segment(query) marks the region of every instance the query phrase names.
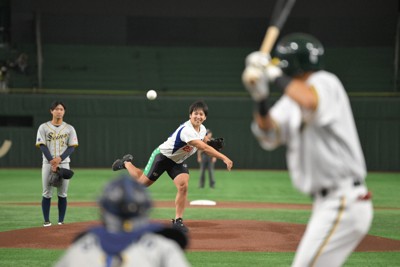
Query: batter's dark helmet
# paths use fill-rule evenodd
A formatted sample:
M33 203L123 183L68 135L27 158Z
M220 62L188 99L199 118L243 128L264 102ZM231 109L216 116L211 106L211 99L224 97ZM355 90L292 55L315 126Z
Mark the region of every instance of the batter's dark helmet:
M314 71L323 69L324 48L320 41L314 37L308 34L300 33L293 33L285 36L277 43L274 56L280 59L280 66L285 74L292 76L298 75L308 71Z
M136 181L127 175L124 175L109 183L105 188L99 202L100 206L106 211L124 220L143 216L147 216L152 205L152 202L146 187Z

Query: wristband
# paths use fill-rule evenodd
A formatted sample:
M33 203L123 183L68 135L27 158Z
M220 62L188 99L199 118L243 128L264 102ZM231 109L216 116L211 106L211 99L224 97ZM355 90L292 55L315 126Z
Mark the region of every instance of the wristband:
M274 82L274 84L275 86L283 91L284 91L287 86L289 85L292 80L292 78L284 74L281 76L276 78Z
M265 116L267 115L270 108L270 105L267 98L265 99L264 99L257 103L257 107L256 107L259 114L264 117Z

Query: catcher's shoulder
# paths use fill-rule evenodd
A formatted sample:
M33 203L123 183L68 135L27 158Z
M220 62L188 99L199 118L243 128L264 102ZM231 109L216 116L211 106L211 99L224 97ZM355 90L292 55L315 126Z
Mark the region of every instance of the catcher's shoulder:
M81 239L90 232L86 231L83 231L83 232L78 233L73 240L73 242L75 242Z

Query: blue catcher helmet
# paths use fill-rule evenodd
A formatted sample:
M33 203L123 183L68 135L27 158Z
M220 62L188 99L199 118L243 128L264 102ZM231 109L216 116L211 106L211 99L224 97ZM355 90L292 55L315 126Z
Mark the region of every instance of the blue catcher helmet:
M99 204L106 212L110 213L123 220L127 220L139 217L147 217L148 214L152 205L151 199L146 187L127 175L123 175L112 181L106 186L100 199L99 200Z

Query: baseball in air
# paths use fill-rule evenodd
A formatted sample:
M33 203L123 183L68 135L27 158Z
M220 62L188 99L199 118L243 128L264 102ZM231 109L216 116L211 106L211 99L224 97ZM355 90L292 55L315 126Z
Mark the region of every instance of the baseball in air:
M146 95L147 99L151 100L155 100L157 97L157 92L154 90L149 90Z

